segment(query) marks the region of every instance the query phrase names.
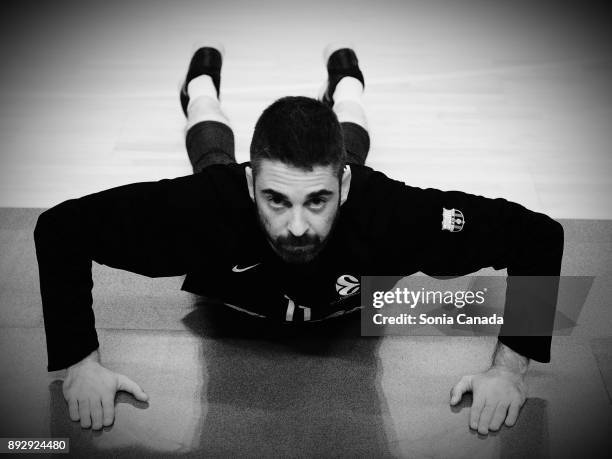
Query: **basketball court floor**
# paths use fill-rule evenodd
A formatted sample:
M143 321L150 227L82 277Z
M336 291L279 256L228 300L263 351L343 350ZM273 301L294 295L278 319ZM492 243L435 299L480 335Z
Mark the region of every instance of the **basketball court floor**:
M567 457L606 452L612 413L612 122L612 45L609 12L592 5L546 2L422 1L186 1L142 1L3 2L0 33L0 349L0 437L69 437L74 457L271 457ZM331 325L313 335L282 336L262 322L244 320L180 289L182 278L152 279L94 264L94 307L104 365L137 381L151 397L145 404L122 392L116 397L116 424L96 433L70 421L61 388L62 372L47 373L45 338L32 231L42 210L69 199L127 183L187 175L191 172L184 145L184 119L178 101L178 88L196 44L221 40L227 48L222 77L222 105L234 128L238 161L246 161L255 120L266 106L283 95L316 95L326 76L321 52L329 41L346 41L355 45L366 80L365 103L368 113L372 146L367 164L411 185L506 198L557 218L565 228L564 276L595 276L574 332L553 339L551 364L532 363L528 374L529 396L516 426L482 437L468 428L470 397L452 410L448 403L449 390L462 375L486 370L495 338L426 336L361 338L358 320L337 330Z

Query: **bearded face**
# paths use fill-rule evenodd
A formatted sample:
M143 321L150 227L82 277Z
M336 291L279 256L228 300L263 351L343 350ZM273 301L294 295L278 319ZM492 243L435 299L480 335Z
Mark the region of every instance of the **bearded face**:
M338 216L340 205L347 199L350 182L350 169L346 169L340 180L333 166L314 166L310 172L277 161L262 160L255 179L247 170L247 179L251 196L257 208L258 218L272 248L286 263L306 263L314 259L325 245Z

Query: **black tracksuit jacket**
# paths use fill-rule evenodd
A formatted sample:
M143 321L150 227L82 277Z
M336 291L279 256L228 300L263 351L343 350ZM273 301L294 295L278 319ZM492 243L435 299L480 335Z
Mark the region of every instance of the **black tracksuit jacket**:
M335 284L341 276L387 275L404 276L419 272L434 276L456 276L470 274L484 267L507 268L509 282L514 276L559 276L563 249L563 227L549 217L503 199L491 199L455 191L414 188L365 166L352 165L351 189L326 246L314 261L304 266L287 265L273 252L257 220L256 211L248 193L243 164L209 166L198 174L158 181L128 184L61 203L40 215L34 232L47 343L49 371L65 368L79 361L98 348L92 302L91 261L151 277L186 275L182 290L217 298L259 316L286 321L288 304L299 305L291 320L317 320L359 307L359 295L342 295ZM529 326L530 311L537 311L552 325L558 287L553 281L537 294L507 296L505 316ZM551 336L500 336L499 340L523 356L543 362L550 361Z

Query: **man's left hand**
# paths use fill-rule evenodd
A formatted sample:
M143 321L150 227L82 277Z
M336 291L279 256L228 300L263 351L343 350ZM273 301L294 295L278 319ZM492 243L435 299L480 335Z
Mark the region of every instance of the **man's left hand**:
M473 401L470 413L470 427L484 435L488 434L489 430L498 431L504 422L509 427L514 425L518 417L520 409L526 400L527 392L527 387L524 381L524 376L520 374L507 369L494 367L482 373L473 375L465 375L451 390L450 405L456 405L460 401L463 394L471 391L473 395Z

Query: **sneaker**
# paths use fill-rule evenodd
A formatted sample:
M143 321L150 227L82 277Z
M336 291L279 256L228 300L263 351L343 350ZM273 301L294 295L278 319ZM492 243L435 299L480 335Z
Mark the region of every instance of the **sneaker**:
M324 61L326 65L328 75L328 79L326 84L321 92L320 100L328 106L333 107L334 103L333 99L333 95L337 85L341 79L348 76L353 77L359 80L365 88L364 78L358 64L358 60L354 50L349 47L340 47L332 45L328 45L324 52Z
M187 116L187 108L189 101L189 95L187 89L189 82L196 77L203 75L209 75L212 79L214 85L217 92L217 98L220 98L220 77L224 51L222 45L218 45L214 47L210 46L200 47L193 55L191 59L185 80L180 91L180 102L185 116Z

